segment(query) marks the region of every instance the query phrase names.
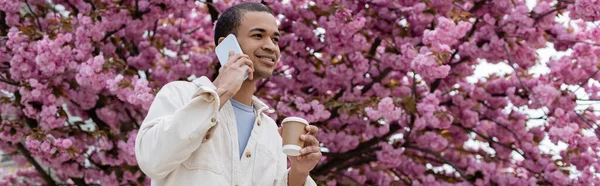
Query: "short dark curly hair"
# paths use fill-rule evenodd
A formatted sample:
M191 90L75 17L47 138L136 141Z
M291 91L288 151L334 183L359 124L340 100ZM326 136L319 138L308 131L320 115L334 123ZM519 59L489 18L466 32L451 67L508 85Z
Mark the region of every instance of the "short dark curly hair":
M219 17L216 23L214 33L214 39L215 45L218 45L218 41L220 37L225 37L230 34L237 35L237 30L241 23L242 16L247 12L251 11L254 12L265 12L273 14L272 10L264 4L255 2L244 2L235 5L225 10Z

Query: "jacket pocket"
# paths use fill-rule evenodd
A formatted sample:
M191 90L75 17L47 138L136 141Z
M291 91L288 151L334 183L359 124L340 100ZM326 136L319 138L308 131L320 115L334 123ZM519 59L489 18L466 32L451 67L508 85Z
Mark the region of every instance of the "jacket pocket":
M213 129L217 127L212 127L209 131L206 136L202 143L198 149L192 153L188 159L182 163L185 168L189 170L207 170L212 172L216 174L222 174L224 170L223 165L223 160L222 156L223 152L219 150L216 146L218 144L207 136L215 135Z
M273 185L277 171L277 162L275 154L266 148L261 145L257 145L257 155L254 160L253 174L252 178L254 185Z
M184 162L184 167L189 170L207 170L219 175L222 174L223 170L223 169L220 165L216 164L210 164L206 163L206 164L190 162Z

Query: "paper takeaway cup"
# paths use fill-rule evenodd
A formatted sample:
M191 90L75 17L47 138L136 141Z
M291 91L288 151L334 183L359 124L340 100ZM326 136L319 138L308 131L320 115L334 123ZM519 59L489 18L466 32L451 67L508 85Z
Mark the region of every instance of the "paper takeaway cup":
M291 156L300 156L300 151L304 146L304 141L301 140L300 137L303 134L307 134L306 126L310 125L305 119L297 117L286 117L282 122L282 131L283 147L283 151L286 155Z

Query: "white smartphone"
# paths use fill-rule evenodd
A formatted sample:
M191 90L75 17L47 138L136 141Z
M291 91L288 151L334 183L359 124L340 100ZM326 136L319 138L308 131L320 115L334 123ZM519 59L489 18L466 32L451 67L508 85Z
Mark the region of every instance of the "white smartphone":
M229 52L232 51L236 54L243 54L243 52L234 34L229 34L220 44L216 46L215 51L218 59L221 65L222 66L223 66L228 62L229 56ZM247 73L244 78L244 80L245 80L249 77Z

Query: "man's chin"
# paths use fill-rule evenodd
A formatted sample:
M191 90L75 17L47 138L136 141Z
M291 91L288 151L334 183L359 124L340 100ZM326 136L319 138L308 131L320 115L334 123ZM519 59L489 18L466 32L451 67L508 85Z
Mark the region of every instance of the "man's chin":
M273 73L274 72L271 71L267 72L258 72L254 74L254 79L258 80L261 79L267 79L271 77Z

